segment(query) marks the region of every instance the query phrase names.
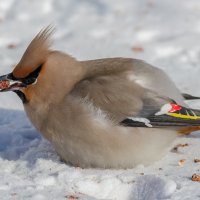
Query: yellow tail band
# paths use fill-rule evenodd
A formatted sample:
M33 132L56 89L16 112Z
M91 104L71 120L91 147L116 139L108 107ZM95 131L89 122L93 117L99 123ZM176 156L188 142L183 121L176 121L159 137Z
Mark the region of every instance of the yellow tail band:
M200 116L195 116L185 115L177 113L167 113L167 115L172 116L178 118L188 119L195 120L200 119Z

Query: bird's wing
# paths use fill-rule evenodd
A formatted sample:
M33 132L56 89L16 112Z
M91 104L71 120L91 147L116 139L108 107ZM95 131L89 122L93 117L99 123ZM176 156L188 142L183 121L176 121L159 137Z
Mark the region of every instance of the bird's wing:
M120 124L125 126L138 127L181 127L200 126L200 110L196 110L187 108L179 105L175 102L171 102L166 104L161 107L159 111L151 113L151 114L144 116L140 115L135 117L128 117L121 122Z
M124 126L141 127L166 127L170 126L173 127L196 126L200 126L200 111L187 108L177 104L176 102L171 99L166 97L160 96L154 92L147 89L137 84L126 79L123 73L122 74L94 77L80 82L76 86L72 92L72 94L78 96L82 98L87 98L95 107L99 108L108 114L111 119L117 123Z

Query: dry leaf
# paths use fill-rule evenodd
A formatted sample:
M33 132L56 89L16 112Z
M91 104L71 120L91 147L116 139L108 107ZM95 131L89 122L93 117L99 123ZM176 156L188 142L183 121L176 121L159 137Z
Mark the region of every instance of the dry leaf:
M138 46L134 46L133 48L132 46L132 51L137 52L135 53L140 53L144 51L144 49L142 47Z
M177 144L173 149L173 151L178 151L178 148L181 147L186 147L190 145L187 143L184 144Z
M16 48L18 46L16 44L12 43L11 43L7 45L7 48L12 49Z
M200 162L200 159L194 159L195 164L196 163Z
M192 181L196 181L200 182L200 175L196 174L193 174L192 177Z
M65 198L70 200L79 199L79 197L74 195L68 195L66 196L65 197Z
M179 166L183 166L185 164L186 160L187 159L183 159L179 160L178 164Z
M185 127L179 130L178 133L185 135L188 135L195 131L196 131L200 130L200 126L196 126L192 127Z

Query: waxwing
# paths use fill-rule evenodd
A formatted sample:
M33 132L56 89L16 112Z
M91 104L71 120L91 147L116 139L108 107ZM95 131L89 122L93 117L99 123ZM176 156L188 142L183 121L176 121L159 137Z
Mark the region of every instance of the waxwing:
M65 53L50 49L52 29L49 26L38 34L32 41L19 62L11 73L0 77L0 91L13 91L21 98L27 115L32 123L44 137L50 141L62 160L75 166L84 167L117 168L131 168L139 164L147 165L156 160L160 159L169 148L171 144L180 132L187 133L193 130L198 130L200 125L200 111L189 108L185 103L186 100L199 98L185 94L181 94L174 84L163 71L141 60L130 58L107 58L95 60L83 61L79 61Z

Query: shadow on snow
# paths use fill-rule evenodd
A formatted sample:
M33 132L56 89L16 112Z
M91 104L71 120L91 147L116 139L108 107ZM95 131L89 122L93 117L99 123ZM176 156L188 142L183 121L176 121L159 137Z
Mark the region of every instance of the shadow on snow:
M7 160L22 160L27 161L30 166L34 165L37 160L41 158L44 159L58 160L58 157L50 143L44 139L42 137L37 131L31 124L23 111L3 109L0 109L0 158Z

